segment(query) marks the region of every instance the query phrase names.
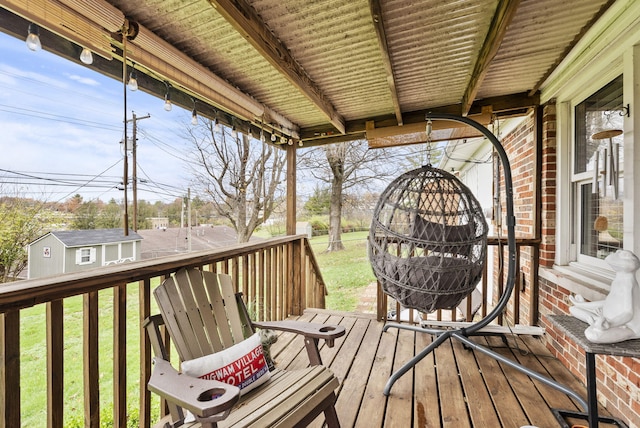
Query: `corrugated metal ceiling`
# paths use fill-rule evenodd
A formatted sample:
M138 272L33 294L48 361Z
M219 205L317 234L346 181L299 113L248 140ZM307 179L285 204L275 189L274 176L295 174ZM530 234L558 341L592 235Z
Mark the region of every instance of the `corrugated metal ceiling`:
M244 94L242 117L254 123L268 122L267 115L281 117L280 124L289 122L291 129L310 142L320 135L341 135L341 127L353 136L363 136L366 122L375 127L396 126L400 117L405 125L423 120L425 111L437 108L452 112L473 114L489 104L494 97L511 96L506 108L526 107L536 103L535 90L598 16L612 4L611 0L404 0L138 0L90 0L92 7L105 6L114 21L116 10L174 48L228 83L228 87ZM187 85L175 80L174 85L231 114L238 114L232 101L225 106L224 97L213 99L197 92L198 85ZM139 64L163 79L175 78L177 71L164 75L162 68L149 60L150 64ZM80 11L82 2L71 0L50 0ZM474 96L475 103L465 111L464 94ZM498 31L501 16L508 16L504 33ZM263 111L262 117L246 117L249 112ZM384 44L377 37L381 31L384 35Z

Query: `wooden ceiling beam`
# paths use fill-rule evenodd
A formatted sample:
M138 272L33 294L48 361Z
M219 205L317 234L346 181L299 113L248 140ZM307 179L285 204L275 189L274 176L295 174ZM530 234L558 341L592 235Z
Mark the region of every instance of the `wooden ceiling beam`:
M427 135L426 124L424 120L418 123L406 124L403 126L398 126L376 127L376 124L372 121L366 123L366 136L370 148L379 148L423 143L429 140L434 142L439 141L446 141L455 138L470 138L480 136L480 132L469 126L460 122L456 122L439 120L433 120L431 128L431 135ZM479 123L486 126L491 122L493 115L490 106L483 108L481 113L469 116ZM463 128L463 131L455 132L455 128Z
M402 113L397 92L396 83L394 75L393 68L388 47L386 34L379 0L369 0L370 9L377 37L381 52L383 63L385 68L387 81L390 91L398 126L399 125L403 125Z
M498 50L508 27L516 13L520 0L500 0L490 26L489 30L479 54L476 62L468 85L462 98L462 115L467 116L479 89L485 77L490 65Z
M295 59L287 48L271 31L263 22L253 7L245 0L209 0L210 4L273 66L318 107L324 113L335 128L341 133L345 133L345 120L336 110L320 89Z
M538 91L531 96L526 92L477 100L469 110L468 116L482 113L489 106L493 114L500 118L521 116L527 113L531 108L539 105L540 101ZM385 116L349 121L345 124L347 140L352 139L364 138L367 122L373 121L376 128L381 128L397 126L395 115L387 115ZM300 130L300 138L304 141L304 145L330 144L336 142L344 141L343 136L336 133L333 129L326 127L315 127L313 128L305 128ZM429 109L403 113L404 126L419 123L424 123L426 113L435 113L460 114L461 104L453 104Z

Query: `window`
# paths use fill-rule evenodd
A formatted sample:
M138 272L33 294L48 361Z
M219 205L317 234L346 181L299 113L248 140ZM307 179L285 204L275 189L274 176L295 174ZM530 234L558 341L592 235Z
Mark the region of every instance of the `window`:
M572 180L574 192L574 210L577 219L573 236L576 244L578 262L589 262L595 259L603 259L609 254L623 247L623 166L624 162L623 137L623 117L621 113L623 104L623 78L620 76L575 106L575 133Z
M76 251L76 264L80 265L85 264L89 264L95 262L96 256L96 248L85 247L87 248L81 248Z

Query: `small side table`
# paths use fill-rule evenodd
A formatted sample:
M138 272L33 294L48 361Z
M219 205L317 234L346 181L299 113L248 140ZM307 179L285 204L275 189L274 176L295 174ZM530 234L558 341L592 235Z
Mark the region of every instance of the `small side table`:
M599 422L611 424L624 428L628 428L625 423L616 418L598 417L596 362L595 354L629 357L640 357L640 338L612 344L602 344L590 342L585 336L584 332L588 324L572 316L566 315L553 315L548 317L549 321L585 351L586 363L587 400L588 404L587 413L553 409L554 413L560 422L564 422L564 417L570 417L587 420L590 428L597 428Z

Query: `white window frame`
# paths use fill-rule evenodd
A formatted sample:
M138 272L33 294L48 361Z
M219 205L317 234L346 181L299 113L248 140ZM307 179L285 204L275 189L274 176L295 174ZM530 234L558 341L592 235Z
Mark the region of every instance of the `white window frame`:
M576 90L571 96L559 101L557 111L558 138L557 143L558 160L557 230L556 264L563 266L568 265L596 273L600 270L603 275L608 276L611 270L604 261L589 256L579 256L578 239L581 218L578 214L578 188L575 183L577 178L581 177L585 179L592 177L592 171L574 175L575 123L575 107L617 77L623 73L623 82L627 78L623 72L622 61L618 61L607 70L602 72L599 76L593 76L589 79L585 78L580 90ZM627 139L625 135L624 149L627 150ZM623 83L625 90L627 85ZM627 124L625 119L625 129ZM627 207L625 202L625 212Z
M574 166L575 132L575 107L580 103L606 85L619 75L623 75L623 104L631 106L631 117L624 117L624 164L621 169L628 172L623 175L624 185L624 248L638 254L640 238L640 221L635 214L640 206L640 174L638 174L638 161L634 169L634 158L638 158L640 151L634 152L634 126L640 130L640 120L634 117L634 101L638 101L635 105L640 107L640 93L633 94L634 81L640 83L640 45L623 51L618 58L606 64L599 70L592 69L575 79L564 97L558 97L556 113L557 123L557 158L558 172L556 231L556 269L578 281L585 281L595 288L608 292L609 285L613 277L613 272L606 262L597 258L580 255L577 245L579 229L577 207L579 187L577 187L573 170ZM592 173L588 172L583 174L586 180Z
M96 247L83 247L76 250L76 265L85 265L95 263L96 259ZM88 255L88 260L86 261L82 260Z
M580 267L587 270L597 270L611 271L611 269L603 259L583 254L580 252L581 239L580 235L582 230L584 217L581 211L581 196L582 186L586 183L593 181L593 170L577 173L575 171L576 163L575 159L576 139L576 117L575 115L576 107L612 81L622 75L623 81L625 77L622 73L622 68L620 68L620 73L613 77L611 80L596 88L588 95L574 99L571 103L571 139L569 143L570 160L571 164L570 188L572 205L571 212L572 223L571 238L573 243L572 262L575 262ZM624 177L624 165L620 165L621 175L619 176ZM624 97L624 86L623 82L623 97ZM623 150L627 147L622 147Z

